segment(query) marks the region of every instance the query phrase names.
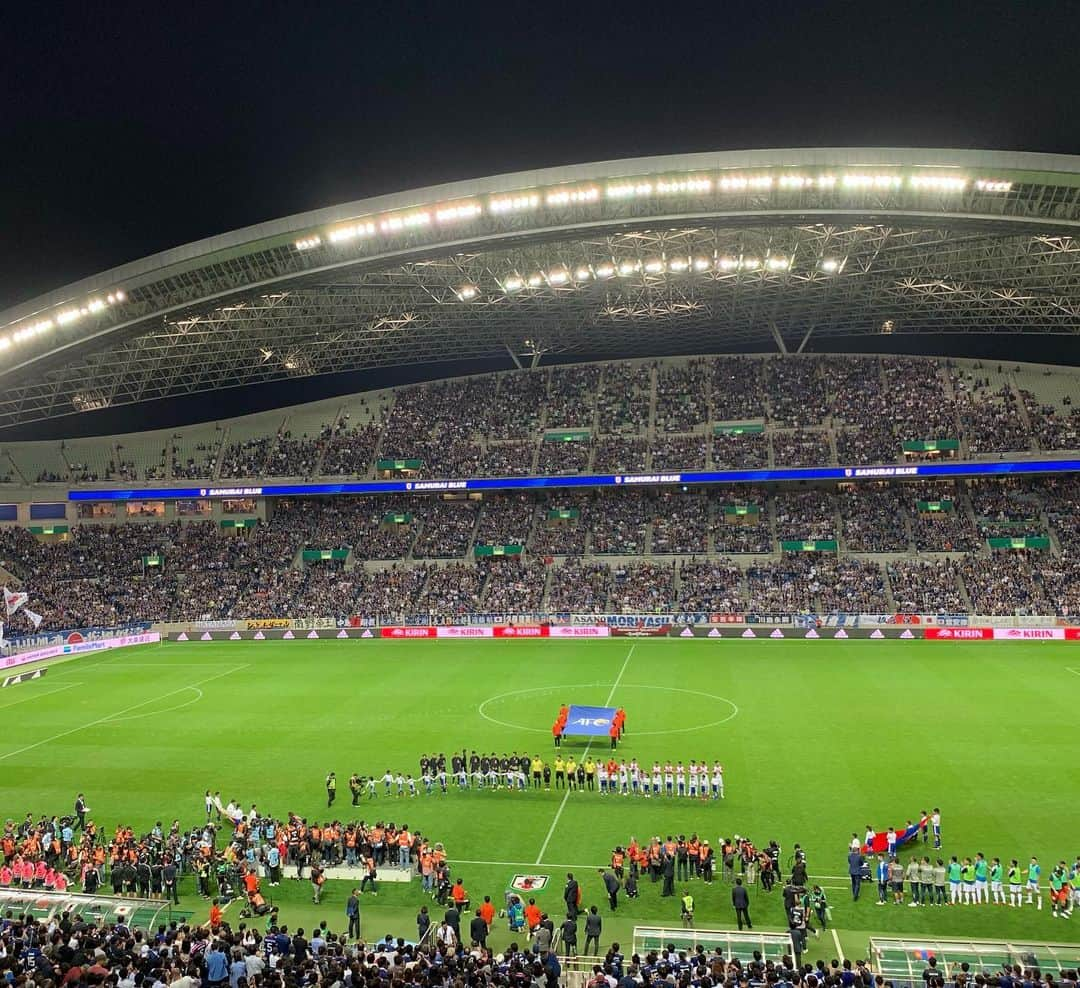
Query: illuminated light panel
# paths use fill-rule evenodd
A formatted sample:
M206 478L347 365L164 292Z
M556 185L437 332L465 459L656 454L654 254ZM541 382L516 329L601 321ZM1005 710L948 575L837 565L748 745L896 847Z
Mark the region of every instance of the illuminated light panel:
M718 266L722 271L734 271L738 266L738 260L730 256L726 256L719 259Z
M779 186L784 189L798 189L810 187L814 185L814 179L808 176L796 175L781 175L778 181Z
M756 270L760 265L760 260L755 257L745 257L742 259L741 266L746 270Z
M749 186L753 189L767 189L772 187L773 181L773 177L766 175L759 176L756 176L749 179Z
M529 276L527 283L531 287L535 288L540 287L543 283L543 277L539 274L534 274Z
M552 206L596 202L599 198L600 190L594 186L590 186L574 189L560 189L548 193L545 200L547 205Z
M565 284L569 279L569 273L563 269L556 269L548 273L548 280L550 284L557 285Z
M735 176L725 176L719 180L717 184L721 191L729 192L732 191L742 191L748 188L749 182L747 178Z
M391 233L423 226L429 225L431 221L431 214L425 210L419 212L390 216L381 221L380 230Z
M357 238L374 235L376 231L375 224L368 222L364 222L342 227L329 231L328 236L329 241L333 243L347 242ZM318 245L314 242L319 238L309 238L305 242L310 245L307 249Z
M482 207L476 203L463 203L456 205L438 208L436 212L436 220L441 223L472 219L482 213Z
M713 183L711 179L700 177L694 177L682 180L668 181L661 180L656 183L656 190L658 194L699 193L711 191Z
M625 261L618 265L618 273L622 276L629 276L633 274L637 271L639 266L637 262Z
M787 258L778 256L776 257L770 257L767 262L767 265L770 270L777 271L786 270L790 266L790 262Z
M56 322L62 326L67 325L75 321L81 317L81 312L77 309L69 309L61 312L56 315Z
M475 298L478 294L478 290L476 286L469 284L460 287L457 291L457 297L462 301L468 301Z
M535 209L540 205L540 195L536 193L523 194L489 199L489 209L494 214L503 214Z
M996 180L978 179L975 184L977 190L987 192L1009 192L1012 188L1012 183L1007 181Z
M665 265L663 260L659 259L650 259L644 263L644 269L647 273L654 274L664 271Z
M828 273L834 273L839 270L840 264L835 258L825 258L819 263L822 270Z
M607 187L606 193L609 198L630 198L638 196L647 196L652 194L653 190L652 182L625 182L612 184Z
M297 240L294 245L299 251L304 251L316 248L322 243L321 237L315 235L310 237ZM335 239L333 233L330 234L331 239ZM343 237L339 239L347 239L349 238Z
M580 281L588 281L591 277L591 271L586 267L579 267L575 272L575 280Z
M615 272L613 265L609 264L601 264L595 268L596 277L605 279L613 276Z
M503 283L503 289L508 292L515 292L519 290L523 287L523 282L521 278L516 276L510 276Z
M908 181L912 188L949 192L961 192L967 187L967 178L952 176L912 175Z
M695 271L705 271L709 269L711 265L711 259L704 257L696 257L693 262L693 267Z
M817 177L816 181L818 188L826 189L830 189L834 188L837 182L836 176L829 174L824 174Z
M674 258L669 263L669 269L679 273L687 271L689 267L689 261L685 258Z

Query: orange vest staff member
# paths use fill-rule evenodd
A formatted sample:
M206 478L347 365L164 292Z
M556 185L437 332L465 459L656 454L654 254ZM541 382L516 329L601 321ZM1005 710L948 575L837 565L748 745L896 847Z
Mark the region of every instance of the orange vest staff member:
M257 874L253 871L248 871L244 877L245 889L249 897L258 892L259 888L259 880Z
M219 904L219 901L216 897L212 902L209 914L209 924L211 929L215 929L221 925L223 916L223 912Z
M524 911L527 927L530 932L538 928L542 919L542 912L535 903L535 900L530 898L529 902Z
M480 907L480 914L486 925L490 928L495 917L495 908L490 899L490 896L485 896L483 902Z
M451 888L451 896L455 905L460 910L468 908L469 904L468 894L463 884L463 880L459 877Z

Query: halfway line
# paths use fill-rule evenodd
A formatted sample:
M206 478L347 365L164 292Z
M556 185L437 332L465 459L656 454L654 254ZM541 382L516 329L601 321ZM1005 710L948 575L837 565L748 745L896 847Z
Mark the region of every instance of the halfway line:
M549 844L564 809L571 789L567 788L539 852L535 865L540 865L544 854ZM609 706L612 699L624 674L637 643L631 646L605 702L604 706ZM592 743L590 738L582 755L582 762L587 757Z

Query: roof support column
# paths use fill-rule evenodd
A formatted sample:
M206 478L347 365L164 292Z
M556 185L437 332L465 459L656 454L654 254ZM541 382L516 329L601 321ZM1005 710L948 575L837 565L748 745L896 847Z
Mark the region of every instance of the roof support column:
M784 355L788 355L788 350L785 342L779 331L775 322L769 319L768 325L772 335L778 347L779 352Z
M520 360L508 343L504 343L504 347L518 370L522 370L524 368Z
M799 345L796 352L798 354L802 353L813 332L816 327L816 324L811 324L808 328Z

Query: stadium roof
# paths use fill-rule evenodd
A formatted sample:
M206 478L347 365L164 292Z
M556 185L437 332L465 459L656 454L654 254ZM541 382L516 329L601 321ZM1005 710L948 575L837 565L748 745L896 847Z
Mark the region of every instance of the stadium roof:
M324 373L511 355L521 363L546 353L611 357L687 352L723 352L757 345L799 351L813 335L960 333L1078 334L1080 325L1080 157L987 151L848 148L727 152L640 158L522 172L404 192L303 213L189 244L104 272L0 313L0 428L84 411Z

